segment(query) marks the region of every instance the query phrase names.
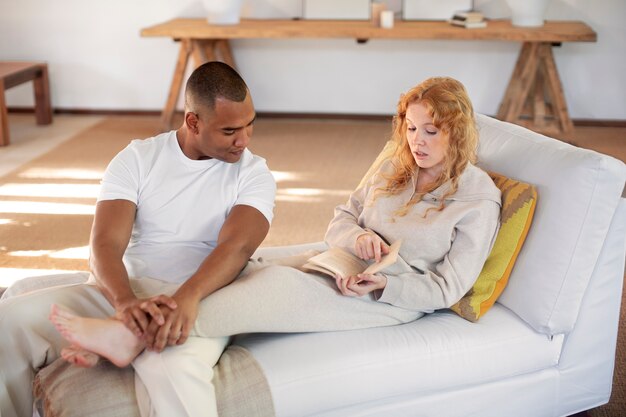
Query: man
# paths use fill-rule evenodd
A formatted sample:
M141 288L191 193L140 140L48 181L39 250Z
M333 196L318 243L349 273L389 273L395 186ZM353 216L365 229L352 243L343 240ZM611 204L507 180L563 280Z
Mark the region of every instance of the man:
M115 316L137 335L149 340L161 350L165 343L170 346L162 353L148 351L134 362L140 395L146 389L152 402L139 401L143 415L196 416L217 415L211 382L212 368L228 340L188 337L198 312L198 303L206 296L233 281L269 231L276 188L273 178L264 161L247 150L256 116L248 88L242 78L225 63L211 62L198 67L191 75L186 85L184 122L180 128L142 141L134 141L111 161L103 178L91 235L90 280L93 284L53 288L0 302L0 331L4 335L0 347L0 416L5 417L30 417L32 413L32 381L34 373L55 360L66 343L47 318L51 304L60 304L81 315L93 317ZM89 356L76 347L65 347L64 358L87 367ZM180 284L173 293L163 294L161 288L172 288L172 283Z

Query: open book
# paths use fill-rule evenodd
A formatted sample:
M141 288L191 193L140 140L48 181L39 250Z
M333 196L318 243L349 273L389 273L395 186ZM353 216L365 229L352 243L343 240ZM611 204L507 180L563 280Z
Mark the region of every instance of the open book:
M349 252L343 249L335 247L312 257L308 259L303 268L320 272L334 277L337 274L343 277L354 276L361 273L373 275L396 262L399 250L402 240L398 240L389 247L389 253L383 256L380 261L370 264L366 261L361 259Z

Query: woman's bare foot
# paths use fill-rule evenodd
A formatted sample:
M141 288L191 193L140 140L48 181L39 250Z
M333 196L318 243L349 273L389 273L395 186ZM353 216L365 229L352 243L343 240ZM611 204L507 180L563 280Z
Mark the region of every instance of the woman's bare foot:
M61 351L61 355L63 359L72 364L80 367L89 368L94 367L100 361L100 356L95 353L86 350L75 345L70 346L62 349Z
M128 366L132 361L145 347L142 341L138 338L120 321L113 319L101 319L80 317L67 310L56 305L52 305L49 318L63 337L74 346L104 357L120 368ZM73 356L68 351L68 356L78 362L91 361L84 356L81 358L76 356L76 351Z

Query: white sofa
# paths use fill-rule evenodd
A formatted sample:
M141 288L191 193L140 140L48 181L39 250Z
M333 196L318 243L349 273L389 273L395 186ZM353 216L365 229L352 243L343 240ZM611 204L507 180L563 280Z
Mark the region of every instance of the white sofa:
M533 223L504 293L490 311L476 323L468 322L449 311L438 311L412 323L391 327L345 332L298 334L251 334L238 337L234 343L254 361L273 405L247 415L223 408L223 416L256 415L336 417L340 416L509 417L567 416L608 402L611 391L626 247L626 199L621 197L626 177L626 165L616 159L551 139L520 127L479 115L480 143L479 158L481 167L537 186L538 200ZM89 396L83 394L81 411L72 408L66 394L63 405L49 395L52 388L63 391L64 383L53 383L59 376L47 375L42 395L52 402L55 416L103 416L132 415L132 377L120 383L130 405L118 413L89 409ZM286 255L321 243L280 248L263 248L258 251L267 257ZM33 285L43 285L40 279L11 287L4 296L11 296ZM112 386L94 386L93 395L102 396ZM117 393L114 401L123 401Z

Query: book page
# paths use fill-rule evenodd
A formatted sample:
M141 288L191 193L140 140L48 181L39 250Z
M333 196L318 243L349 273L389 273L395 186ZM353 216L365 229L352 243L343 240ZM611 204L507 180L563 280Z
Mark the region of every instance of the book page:
M391 244L389 253L381 258L380 262L372 264L368 266L368 262L363 260L352 254L340 248L331 248L328 250L310 258L302 267L324 273L333 276L337 274L344 277L353 276L361 273L374 274L380 271L396 262L401 244L401 239Z
M379 262L371 264L370 266L365 269L362 273L367 274L373 275L387 267L393 264L397 261L398 255L402 240L398 240L389 247L389 253L383 256Z
M354 255L340 248L334 247L309 259L304 265L305 268L312 269L333 276L337 274L344 277L352 276L362 272L366 268L368 267L368 263Z

